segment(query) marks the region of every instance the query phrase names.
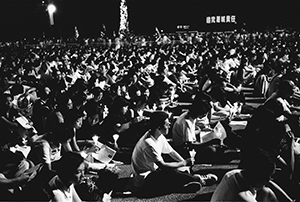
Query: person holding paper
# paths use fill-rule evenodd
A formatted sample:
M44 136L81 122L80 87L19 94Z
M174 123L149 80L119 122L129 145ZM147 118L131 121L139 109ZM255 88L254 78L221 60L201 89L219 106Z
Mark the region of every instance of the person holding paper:
M183 157L189 157L189 150L195 149L197 153L195 159L197 163L212 163L221 162L226 159L227 162L228 160L223 156L224 152L224 147L220 145L221 141L219 138L215 138L206 142L203 142L200 136L201 129L196 127L196 119L201 118L207 115L211 109L211 105L208 101L196 99L193 102L188 111L185 112L180 115L175 122L172 129L172 136L174 147Z
M136 194L143 197L148 196L153 197L153 196L175 192L196 192L206 185L212 184L217 181L217 175L209 174L205 176L197 175L198 174L193 175L186 172L178 171L184 167L193 165L194 162L192 158L185 159L172 148L164 136L168 134L170 125L168 112L160 111L154 111L150 118L150 130L143 135L136 145L132 154L132 158L131 164L133 171L133 181ZM163 157L163 154L169 155L173 161L166 162Z

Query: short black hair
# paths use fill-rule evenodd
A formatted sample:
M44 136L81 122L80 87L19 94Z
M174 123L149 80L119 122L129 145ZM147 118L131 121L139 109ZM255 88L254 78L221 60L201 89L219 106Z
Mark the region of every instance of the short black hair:
M94 87L91 89L91 93L95 96L99 96L101 92L102 94L103 90L99 87Z
M278 86L278 92L286 93L289 94L293 94L295 86L296 85L292 82L294 81L288 80L284 80L280 81L280 82Z
M248 151L243 153L241 157L241 158L243 162L243 169L254 178L251 180L260 180L258 179L254 179L255 177L265 177L274 173L275 169L275 164L274 159L271 155L271 154L259 148L255 147Z
M58 164L56 168L57 173L61 175L67 175L75 172L80 165L84 162L84 158L78 153L74 152L65 152L67 153L63 154L61 158L58 162Z
M150 127L153 129L163 126L165 122L165 120L169 118L169 114L167 112L163 111L154 111L150 116Z
M190 116L193 116L191 117L196 118L207 113L211 110L211 105L209 101L207 100L203 100L197 99L199 100L195 100L189 108L189 112Z
M71 110L67 111L66 116L65 114L66 122L66 123L71 124L71 125L75 123L79 118L84 117L84 111L82 109L72 108Z

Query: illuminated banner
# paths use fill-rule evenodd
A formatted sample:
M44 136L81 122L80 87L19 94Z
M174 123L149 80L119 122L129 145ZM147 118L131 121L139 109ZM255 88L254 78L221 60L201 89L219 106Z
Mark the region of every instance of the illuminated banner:
M226 15L222 16L207 16L206 19L206 24L213 24L228 23L237 23L236 20L236 16L234 15Z

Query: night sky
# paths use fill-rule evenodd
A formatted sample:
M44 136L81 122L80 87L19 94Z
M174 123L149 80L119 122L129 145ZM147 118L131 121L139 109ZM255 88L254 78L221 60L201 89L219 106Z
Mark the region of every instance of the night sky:
M127 0L128 10L129 14L130 30L137 34L144 33L153 33L155 26L167 32L176 31L176 25L181 24L188 24L192 30L198 30L203 31L215 29L233 29L229 26L207 26L205 23L205 16L210 15L237 15L238 26L244 24L249 28L254 29L277 25L286 26L299 26L297 21L300 16L299 12L300 4L299 0ZM86 37L98 37L104 23L108 34L118 30L119 22L119 0L48 0L53 2L58 9L54 15L56 36L67 37L74 35L74 27L77 26L81 36ZM0 0L0 40L3 40L28 37L41 37L43 33L48 34L50 29L49 24L49 19L45 5L42 4L42 0Z

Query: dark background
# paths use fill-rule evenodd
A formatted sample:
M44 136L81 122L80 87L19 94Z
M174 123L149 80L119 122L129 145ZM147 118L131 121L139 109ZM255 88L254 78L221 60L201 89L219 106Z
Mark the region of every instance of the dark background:
M242 27L252 30L279 27L293 27L298 29L300 24L298 21L300 16L299 12L300 4L300 0L127 0L130 31L139 34L153 34L155 26L166 32L175 32L177 24L185 24L190 25L190 30L207 31L214 31L238 29ZM120 0L44 0L44 4L41 0L0 0L0 40L7 40L18 39L26 37L42 37L43 33L47 36L51 30L49 24L49 18L46 9L47 3L51 1L56 5L57 10L54 14L54 19L55 23L54 28L56 36L65 37L70 37L74 35L74 27L77 26L81 37L98 37L102 28L102 24L105 24L108 35L111 35L113 31L117 32L119 27L119 8ZM238 24L229 24L207 25L205 22L207 15L236 15Z

